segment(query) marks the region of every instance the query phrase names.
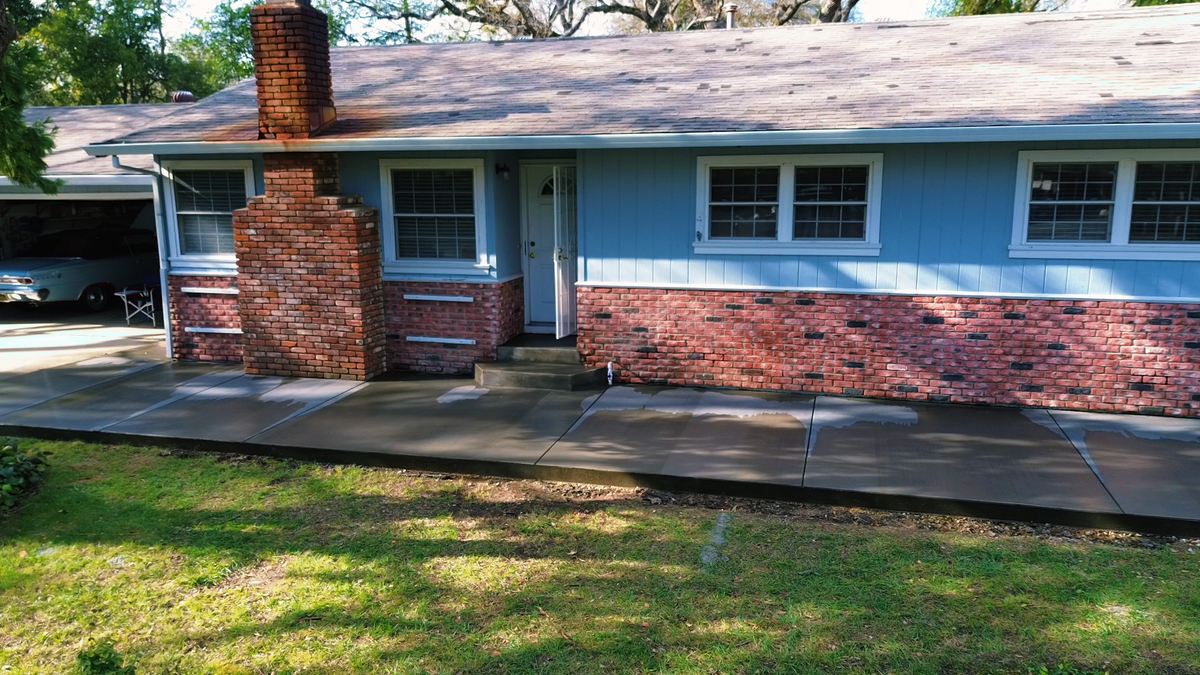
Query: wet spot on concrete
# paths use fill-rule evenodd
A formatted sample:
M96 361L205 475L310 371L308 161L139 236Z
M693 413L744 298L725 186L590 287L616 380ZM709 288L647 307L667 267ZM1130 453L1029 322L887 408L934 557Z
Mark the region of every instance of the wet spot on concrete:
M750 395L691 389L667 389L647 394L634 387L611 387L594 404L589 407L571 429L575 430L594 414L602 412L643 410L674 415L690 415L697 417L712 415L742 418L774 414L788 415L806 425L811 416L812 401L798 398L794 400L771 400Z
M471 385L467 385L454 388L438 397L437 402L443 404L447 404L462 401L470 401L477 400L481 397L487 394L491 390Z

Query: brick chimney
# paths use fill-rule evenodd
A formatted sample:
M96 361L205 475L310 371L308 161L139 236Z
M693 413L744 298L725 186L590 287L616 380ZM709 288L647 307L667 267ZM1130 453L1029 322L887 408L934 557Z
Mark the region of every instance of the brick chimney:
M246 208L233 212L234 239L238 268L238 310L242 335L242 358L247 374L366 380L385 370L385 335L379 218L377 210L364 206L360 196L340 194L340 160L336 153L286 152L262 155L264 194L252 197ZM333 104L327 17L304 0L268 0L250 12L258 94L260 139L309 139L337 119Z
M327 15L311 6L310 0L265 0L265 4L254 7L250 16L257 89L260 139L308 139L336 121L331 74Z

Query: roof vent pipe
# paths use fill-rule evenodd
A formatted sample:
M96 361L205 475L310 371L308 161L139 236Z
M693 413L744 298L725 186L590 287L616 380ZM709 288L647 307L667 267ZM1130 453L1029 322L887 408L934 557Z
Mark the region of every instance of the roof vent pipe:
M724 5L724 9L726 16L726 29L733 29L735 26L735 16L738 10L738 5L735 3L728 3Z

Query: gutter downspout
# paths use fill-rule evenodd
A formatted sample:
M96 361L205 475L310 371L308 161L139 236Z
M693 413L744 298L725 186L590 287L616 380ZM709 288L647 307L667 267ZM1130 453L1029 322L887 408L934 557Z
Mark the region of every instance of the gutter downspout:
M155 162L155 170L149 170L125 166L121 164L118 156L114 155L111 160L114 168L152 176L155 178L152 186L153 190L154 214L158 247L159 271L164 322L166 358L174 359L168 280L169 265L168 260L169 253L163 206L161 178L162 179L161 167Z

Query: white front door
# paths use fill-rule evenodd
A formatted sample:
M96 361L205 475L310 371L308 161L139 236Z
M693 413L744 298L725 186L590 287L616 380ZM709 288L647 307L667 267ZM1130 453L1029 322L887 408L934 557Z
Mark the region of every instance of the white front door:
M526 329L531 332L556 332L558 291L556 281L557 248L556 243L556 222L555 165L530 164L523 167L525 171L525 193L523 202L526 212L526 229L524 242L526 299Z

